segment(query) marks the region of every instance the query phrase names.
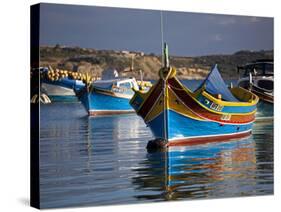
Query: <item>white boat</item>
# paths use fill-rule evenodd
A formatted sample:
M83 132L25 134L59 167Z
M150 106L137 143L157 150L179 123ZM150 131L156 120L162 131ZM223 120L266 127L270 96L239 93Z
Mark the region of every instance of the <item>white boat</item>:
M239 87L242 87L249 90L255 94L259 97L260 101L258 105L258 109L257 116L261 117L262 116L273 116L274 91L274 62L271 60L258 60L251 63L247 63L246 65L237 67L239 75L239 79L237 83Z

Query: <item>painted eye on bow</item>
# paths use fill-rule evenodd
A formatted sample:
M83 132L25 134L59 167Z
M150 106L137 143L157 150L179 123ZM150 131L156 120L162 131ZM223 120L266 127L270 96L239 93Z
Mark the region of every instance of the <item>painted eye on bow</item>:
M204 101L206 105L207 103L207 106L210 102L210 101L206 99Z

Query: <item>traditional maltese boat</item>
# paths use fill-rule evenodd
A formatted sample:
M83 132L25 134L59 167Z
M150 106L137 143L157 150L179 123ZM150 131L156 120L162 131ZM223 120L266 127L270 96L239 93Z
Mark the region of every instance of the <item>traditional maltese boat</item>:
M238 87L228 88L221 76L218 69L217 65L214 66L208 76L198 88L193 92L184 86L176 77L176 69L169 66L167 49L165 53L164 67L159 70L159 79L148 92L136 91L130 103L140 117L142 117L153 133L156 139L163 139L167 145L176 145L182 143L191 142L214 141L225 140L247 136L251 133L253 123L255 120L256 106L259 100L259 97L245 89Z
M119 114L134 113L133 109L129 103L130 99L133 97L134 93L133 89L135 90L139 90L141 86L148 83L143 81L141 85L137 82L135 78L122 78L118 77L118 73L116 70L108 69L103 72L102 79L93 82L77 93L80 100L84 106L90 116L103 115L110 115Z

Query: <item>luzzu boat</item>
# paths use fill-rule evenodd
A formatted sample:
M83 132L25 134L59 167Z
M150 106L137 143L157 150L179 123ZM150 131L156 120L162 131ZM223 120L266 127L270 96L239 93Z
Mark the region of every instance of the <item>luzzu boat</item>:
M140 87L135 79L136 78L118 78L118 72L115 70L110 70L103 73L102 80L98 80L93 82L77 93L80 100L84 106L90 116L103 115L123 114L130 113L134 113L133 109L129 103L130 100L134 94L133 90L139 90Z
M140 117L142 117L153 133L156 139L163 139L167 145L176 145L182 143L191 142L214 141L225 140L247 136L251 133L253 123L255 120L256 106L259 100L257 96L245 89L239 87L229 88L224 82L216 65L212 69L208 76L198 88L194 92L183 86L176 76L176 69L168 65L167 49L164 53L165 57L165 66L159 70L159 79L148 92L136 91L130 103Z

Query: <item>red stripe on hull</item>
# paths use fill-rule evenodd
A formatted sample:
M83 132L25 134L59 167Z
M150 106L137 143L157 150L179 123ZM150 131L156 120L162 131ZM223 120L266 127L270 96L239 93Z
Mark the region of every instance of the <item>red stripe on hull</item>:
M226 135L221 135L209 137L205 137L191 138L181 139L175 140L168 142L167 147L172 146L190 145L207 144L205 143L217 142L228 141L230 140L244 138L250 135L251 135L251 131L248 131L248 132L236 134Z
M88 114L91 116L95 116L110 115L115 115L126 114L135 113L135 111L133 110L129 110L131 111L88 111Z
M221 120L222 114L213 113L204 108L198 103L190 96L185 91L180 88L182 88L180 84L173 78L168 81L171 86L170 88L187 107L188 107L203 118L204 118L208 119L212 121L226 123L239 124L243 124L251 122L255 120L255 113L247 115L232 115L231 113L231 117L230 120Z
M154 89L145 101L144 103L138 112L138 116L139 115L144 118L145 118L147 114L150 110L151 108L154 104L158 97L161 93L162 89L162 84L163 84L162 80L160 81L159 81Z

